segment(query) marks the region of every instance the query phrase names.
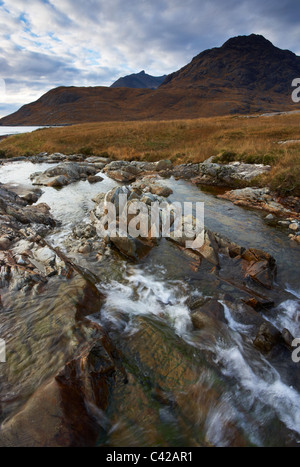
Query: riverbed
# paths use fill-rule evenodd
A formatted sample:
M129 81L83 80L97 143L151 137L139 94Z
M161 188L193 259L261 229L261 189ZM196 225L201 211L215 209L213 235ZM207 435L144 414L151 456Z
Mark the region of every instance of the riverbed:
M291 352L277 358L268 359L252 346L252 326L236 319L237 312L226 298L227 293L234 293L234 288L227 284L216 282L207 265L201 269L193 267L193 260L169 241L163 239L145 258L137 263L128 260L115 253L98 264L87 256L81 259L79 254L72 258L98 277L97 287L105 299L98 312L89 316L89 320L102 326L117 346L129 375L127 385L113 391L106 412L98 412L100 430L97 444L108 446L139 446L143 445L180 446L208 445L219 446L247 445L270 446L297 446L300 441L300 407L299 366L291 364ZM188 182L172 179L162 181L173 190L170 201L205 202L205 223L206 227L247 248L258 248L272 255L276 260L278 268L276 293L283 296L264 317L280 330L287 328L296 337L300 337L300 283L299 279L300 247L288 242L286 230L268 225L264 213L239 207L217 197L218 190L202 190ZM8 345L17 348L22 339L31 339L32 326L44 328L35 344L35 352L40 354L38 359L28 351L25 366L21 360L17 366L18 376L9 381L2 380L1 400L12 400L4 409L6 421L22 407L28 397L64 365L64 333L62 328L54 342L46 316L53 312L53 300L58 298L59 290L57 281L45 300L39 297L30 304L30 316L16 316L16 309L21 310L20 303L13 305L20 297L11 296L12 306L1 318L1 325L10 335ZM65 252L65 241L76 225L82 222L89 223L89 214L94 205L92 198L99 192L107 192L119 184L102 173L103 182L92 185L85 181L76 182L59 190L45 186L38 203L47 203L58 224L46 239L49 243ZM216 330L194 330L187 301L200 297L210 297L223 304L227 324ZM0 166L0 182L12 186L32 187L29 176L33 173L46 170L50 164L34 164L22 161ZM25 389L26 396L19 395Z

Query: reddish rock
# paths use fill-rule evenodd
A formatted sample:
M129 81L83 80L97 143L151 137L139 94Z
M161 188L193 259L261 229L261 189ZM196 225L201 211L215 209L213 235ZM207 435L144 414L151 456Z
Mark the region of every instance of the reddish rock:
M89 176L88 178L88 182L91 184L97 183L103 181L103 177L95 175L96 176Z

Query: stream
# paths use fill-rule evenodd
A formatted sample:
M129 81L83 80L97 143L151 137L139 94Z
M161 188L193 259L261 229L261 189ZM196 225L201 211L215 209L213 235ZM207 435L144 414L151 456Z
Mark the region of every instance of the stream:
M122 354L129 375L128 384L113 392L106 412L96 412L101 429L97 444L108 446L198 446L202 445L221 446L297 446L300 442L300 366L292 363L290 351L269 359L252 346L253 326L237 319L237 310L226 300L226 294L236 292L230 284L217 282L205 263L200 270L194 266L194 261L172 243L164 239L143 259L136 263L127 260L116 252L96 264L93 258L76 256L72 258L101 279L96 287L106 297L100 310L88 317L90 321L100 324L107 332ZM300 282L299 278L300 246L290 244L285 228L273 227L266 222L264 213L240 207L217 197L218 189L200 189L189 182L170 178L162 182L173 190L170 201L205 202L205 223L206 227L247 248L251 247L266 251L276 259L278 270L276 289L283 291L282 297L271 310L262 315L280 331L287 328L294 337L300 337ZM31 338L32 329L42 328L35 343L35 350L39 357L26 355L26 364L19 364L17 376L6 382L0 368L1 384L0 397L8 401L1 421L6 420L17 411L39 385L58 372L65 362L65 357L73 348L66 350L63 335L68 323L58 320L50 332L48 318L59 292L59 283L54 283L45 301L36 298L23 313L21 303L16 303L17 297L11 296L11 307L0 320L1 330L9 333L8 345L17 346L17 342ZM92 185L85 181L73 183L60 190L42 186L43 194L37 203L48 203L53 216L59 223L46 239L50 244L65 251L65 241L78 223L89 222L89 214L94 205L92 198L100 192L107 192L119 184L102 173L103 181ZM202 297L211 297L223 305L227 324L215 329L194 330L187 301ZM0 181L13 189L18 187L33 188L29 178L32 173L46 170L50 164L34 164L22 161L0 166ZM72 294L71 289L62 293L66 296ZM58 339L53 340L53 331Z

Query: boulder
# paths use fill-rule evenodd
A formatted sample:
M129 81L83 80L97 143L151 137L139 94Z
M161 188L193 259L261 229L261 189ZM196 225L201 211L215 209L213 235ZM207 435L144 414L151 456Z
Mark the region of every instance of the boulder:
M90 176L94 176L99 171L96 167L91 164L71 162L65 162L49 169L42 173L35 173L30 176L31 181L35 185L40 185L57 187L61 187L80 180L86 180Z
M281 333L268 322L264 322L260 327L256 337L253 343L255 347L264 353L269 353L276 344L280 344L282 342L282 338Z
M208 299L204 304L199 307L193 309L191 316L192 323L196 329L201 329L207 326L207 325L211 326L217 321L225 323L227 322L225 318L224 311L224 307L218 300L212 299Z
M132 188L138 193L141 194L147 192L149 192L157 196L162 197L167 197L173 193L172 189L166 186L161 184L161 177L158 175L149 175L151 176L146 176L132 184Z
M199 176L192 182L199 184L225 186L235 185L236 181L241 181L245 182L250 181L259 176L267 173L271 170L271 166L265 166L261 164L247 164L239 162L232 162L228 164L222 164L214 163L212 157L199 165Z
M59 175L59 176L51 178L52 179L48 182L47 186L52 187L60 188L69 184L67 177L66 177L63 175Z
M206 230L205 229L204 236L204 241L203 245L199 248L194 249L196 250L200 255L212 264L218 267L219 263L218 246L214 236L210 231Z
M0 237L0 250L7 250L9 249L11 245L11 241L6 237Z
M266 288L271 289L275 280L277 271L276 262L272 256L267 253L257 249L250 248L244 251L241 256L244 261L243 265L245 277L249 277L254 281Z
M129 235L122 237L117 232L117 235L109 238L116 248L123 254L133 260L138 260L142 258L148 254L151 248L151 246L142 241L138 238L134 238Z
M219 198L226 199L232 202L236 205L246 207L262 210L268 212L272 215L279 217L286 216L298 217L298 213L286 208L286 207L279 201L275 195L271 193L269 188L257 188L247 187L247 188L231 190L221 195L218 195ZM282 221L277 222L283 225L288 224L289 226L290 222Z
M107 175L114 180L123 183L129 183L133 181L135 181L136 177L137 176L127 171L120 169L120 170L107 171Z
M153 185L151 188L151 193L152 193L158 196L167 197L173 193L173 190L170 188L165 186Z
M180 179L191 180L198 176L199 174L199 164L193 164L189 163L191 164L182 164L174 167L171 174L177 179Z
M169 160L162 160L156 163L156 171L162 171L172 169L173 165L171 161Z
M91 184L93 184L103 181L103 177L95 175L93 176L89 176L88 178L88 182Z
M299 229L299 225L296 223L292 223L289 225L289 229L293 231L298 231Z

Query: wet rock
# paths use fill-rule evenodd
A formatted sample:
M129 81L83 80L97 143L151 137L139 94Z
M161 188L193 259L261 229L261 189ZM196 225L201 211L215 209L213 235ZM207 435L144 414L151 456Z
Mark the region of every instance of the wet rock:
M128 183L136 180L136 177L141 173L141 169L139 168L138 163L131 163L127 161L113 161L105 167L104 171L106 172L109 177L121 183Z
M256 338L253 343L255 347L264 353L269 353L276 344L280 344L282 337L280 332L269 323L265 322L260 327Z
M86 180L90 176L94 176L99 170L91 164L80 163L72 162L65 162L47 170L43 173L38 173L32 174L30 178L34 185L39 185L59 187L75 182L79 180Z
M98 164L104 164L104 166L112 162L110 158L106 157L98 156L93 156L86 158L86 160L87 163Z
M166 186L161 184L160 179L161 181L161 177L158 175L153 175L149 176L146 176L141 179L140 179L131 185L134 190L139 194L141 194L147 192L151 193L160 197L167 197L173 193L173 190Z
M242 258L248 263L244 263L245 276L250 278L264 287L271 289L273 286L274 281L276 277L277 269L275 259L269 254L257 249L248 249L242 254Z
M209 325L210 326L214 325L217 321L225 323L227 322L225 318L223 305L217 300L213 299L209 299L201 306L193 309L191 316L192 322L196 329L201 329Z
M28 189L28 187L27 186L19 185L15 185L5 184L7 185L2 185L2 187L7 189L9 192L14 193L19 196L19 199L24 201L26 205L36 203L41 196L42 196L43 192L41 189L36 188L32 189Z
M157 244L163 236L174 242L184 251L188 249L199 258L198 268L201 262L201 258L215 267L213 273L221 280L223 289L242 290L242 297L246 300L255 299L257 306L263 306L271 301L261 295L259 296L251 290L257 288L272 289L276 274L276 262L271 256L264 252L256 249L246 249L206 229L199 232L195 230L201 227L192 216L180 216L179 223L175 221L176 210L172 203L165 201L161 204L161 199L157 195L144 191L151 186L152 178L144 178L131 186L121 187L116 187L105 195L101 194L99 198L100 202L91 213L91 220L97 230L98 236L107 242L111 241L124 255L135 260L144 256ZM139 226L136 226L137 238L127 235L128 227L136 217L135 201L142 201L144 213L139 215L138 222ZM116 224L112 223L108 224L106 202L113 202L117 216ZM150 215L150 208L156 201L158 205L159 225L152 225L153 220ZM123 195L122 206L119 206L119 195ZM124 222L122 233L118 232L119 226ZM164 231L168 219L169 232ZM133 205L133 209L130 214L129 210ZM105 228L103 220L107 223Z
M65 160L67 156L63 154L59 153L53 153L49 155L48 158L56 162L60 162Z
M158 162L157 162L155 167L158 172L172 169L173 165L171 161L169 160L162 160Z
M226 306L229 313L231 317L235 322L244 325L242 326L247 326L250 335L254 340L258 334L259 328L264 324L268 322L263 318L261 314L256 311L250 306L246 304L239 300L233 299L231 301L225 300L222 302L224 306Z
M11 241L6 237L0 237L0 250L7 250L9 249L11 245Z
M114 161L107 165L104 169L108 176L119 182L124 183L128 183L134 181L137 177L145 175L151 173L158 172L172 174L172 165L171 161L164 160L156 163L145 162L135 161L130 162L126 161Z
M79 348L75 350L73 357L69 362L65 362L61 371L39 387L30 398L22 409L1 426L0 446L37 447L82 447L95 446L99 436L105 434L105 430L99 426L99 414L107 408L110 392L110 388L115 382L115 373L126 373L119 365L116 351L101 328L86 322L84 326L77 324L77 338L85 339L85 343L79 342Z
M198 165L199 167L199 176L192 181L196 184L227 186L234 185L238 179L238 181L250 181L256 177L267 173L271 170L271 166L265 166L261 164L247 164L239 162L233 162L224 165L212 162L213 161L213 157Z
M261 210L268 212L272 215L279 217L290 217L288 216L297 217L298 213L287 208L280 202L281 200L273 194L271 192L269 188L256 188L248 187L243 189L237 189L229 191L224 194L218 196L219 198L226 199L232 201L236 205L253 208ZM286 225L290 225L285 221L278 221L279 224Z
M115 170L107 172L107 175L114 180L123 183L129 183L135 180L136 178L137 177L133 174L127 171L123 170Z
M99 176L95 176L97 175L93 176L89 176L88 178L88 182L91 184L93 184L103 181L103 177Z
M293 240L297 243L300 244L300 236L295 236L291 239Z
M163 186L152 186L151 188L151 192L156 195L158 196L167 197L173 193L173 191L171 188Z
M37 189L35 190L27 193L20 197L24 200L29 204L31 204L36 203L41 196L43 192L41 190Z
M293 223L289 225L289 229L293 231L295 231L299 230L299 225L297 223Z
M289 330L285 328L282 332L282 337L284 342L289 350L293 350L293 348L292 344L294 340L294 337Z
M151 247L148 243L143 242L138 238L134 238L129 235L121 237L118 232L116 236L111 236L110 239L114 246L122 253L126 256L132 259L137 260L141 259L149 253Z
M204 242L202 246L198 248L195 249L201 256L214 265L218 266L219 264L218 246L214 236L210 231L206 230L205 229L204 238Z
M269 309L273 307L274 307L275 303L271 300L265 299L262 297L249 297L251 298L247 298L243 299L243 302L247 305L251 307L255 310L257 311Z
M103 201L104 201L106 194L107 193L100 193L98 194L92 198L92 200L94 203L98 204Z
M27 203L16 194L6 189L0 187L0 235L2 229L10 231L10 232L19 230L22 228L22 224L39 224L47 226L55 226L55 222L50 213L50 207L43 203L33 206L27 206Z
M66 177L63 175L59 175L59 176L52 178L47 184L47 186L51 187L55 187L59 188L65 186L69 184L67 177Z
M212 412L220 402L220 393L224 384L213 366L208 367L207 363L203 357L203 352L193 346L193 354L187 345L168 330L168 327L159 321L152 320L146 317L137 317L135 321L138 329L135 335L122 340L120 344L120 350L130 364L131 371L136 375L143 374L143 384L159 404L160 413L172 415L172 422L170 426L177 427L187 436L186 440L181 437L180 444L185 445L193 440L193 446L200 446L214 444L208 433L209 420L213 418ZM235 422L231 423L227 420L221 428L228 437L228 445L235 444L244 445L245 441ZM123 409L122 414L128 405L124 399L124 395L133 390L132 380L129 376L127 386L119 396ZM129 412L139 426L138 417L145 417L146 410L137 415L135 409ZM147 440L143 443L149 446L148 431L147 432ZM149 431L151 425L149 420L147 426ZM226 407L226 412L230 411L230 407ZM150 418L155 425L155 418ZM138 397L142 404L143 399Z
M185 164L179 165L174 167L171 174L172 175L177 179L191 180L198 176L199 174L199 164L193 164L189 163L191 164Z
M110 356L100 343L92 348L88 353L86 352L79 358L68 363L62 371L56 378L61 388L72 397L73 393L80 395L81 400L90 405L94 405L103 411L107 408L109 395L109 384L113 384L113 377L116 370L114 362ZM82 432L78 423L78 433Z
M103 170L106 165L106 164L98 162L92 164L97 168L99 172Z
M92 250L92 246L88 243L86 243L82 245L78 248L78 252L84 254L90 253Z
M202 307L206 302L210 300L210 298L201 296L202 297L192 297L187 300L187 305L191 311L193 311L197 309Z
M197 311L192 314L191 317L192 322L195 329L212 328L215 324L215 320L204 313L200 312L202 311Z
M274 280L274 276L271 270L270 269L267 261L259 261L261 262L250 264L247 268L245 274L255 281L267 288L271 289L273 285Z
M119 160L121 161L113 161L108 164L105 168L105 172L114 171L123 169L129 165L129 162Z
M89 239L95 237L97 232L94 226L90 224L85 224L83 223L78 225L73 228L73 234L75 238L82 239Z
M41 248L40 248L33 253L36 260L42 263L46 263L47 265L52 266L55 264L56 256L55 252L48 247L46 246Z

